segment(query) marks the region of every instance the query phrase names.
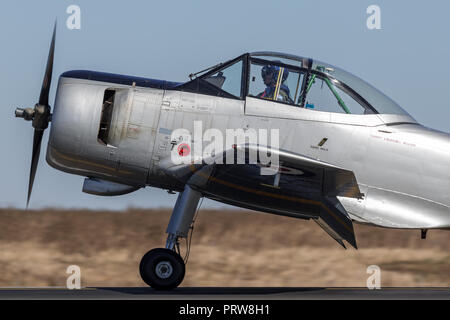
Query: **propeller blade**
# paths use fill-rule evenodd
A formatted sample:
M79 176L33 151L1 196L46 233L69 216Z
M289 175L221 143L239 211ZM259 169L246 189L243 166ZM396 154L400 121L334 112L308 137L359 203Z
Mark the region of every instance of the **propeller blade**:
M41 145L43 135L44 131L35 129L34 133L33 146L31 165L29 179L28 193L27 200L27 209L29 208L28 207L32 191L34 181L38 164L39 160Z
M30 171L27 200L27 210L28 208L32 191L39 160L40 153L43 134L48 125L50 110L49 103L48 105L50 87L52 78L55 43L57 22L55 21L52 38L49 51L46 68L40 94L38 105L35 106L32 119L33 119L34 134L32 155ZM19 110L19 116L21 116L21 110ZM16 109L16 117L18 113Z
M49 52L46 69L42 85L41 90L39 101L39 104L42 105L47 106L48 104L50 87L51 85L53 66L55 43L56 32L57 22L55 21L54 27L53 34L50 47Z

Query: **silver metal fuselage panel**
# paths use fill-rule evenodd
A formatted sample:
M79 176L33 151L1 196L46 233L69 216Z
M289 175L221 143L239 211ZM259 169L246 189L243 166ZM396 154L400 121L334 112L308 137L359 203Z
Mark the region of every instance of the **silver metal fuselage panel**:
M53 116L47 156L48 163L59 170L87 177L93 177L139 187L147 185L174 190L182 190L183 185L167 177L159 167L159 162L171 155L171 132L182 127L193 133L194 121L201 121L203 131L214 127L225 134L225 129L279 129L280 149L318 159L354 172L361 191L366 196L362 199L338 198L355 221L393 228L450 228L450 135L425 128L407 115L351 115L316 111L249 97L244 101L179 91L127 86L88 80L60 77ZM122 94L116 102L120 112L112 121L114 130L114 143L106 146L97 140L105 90L112 87ZM253 208L236 190L236 199L221 199L220 194L208 196L217 200L248 208ZM324 138L328 139L324 145L318 146Z

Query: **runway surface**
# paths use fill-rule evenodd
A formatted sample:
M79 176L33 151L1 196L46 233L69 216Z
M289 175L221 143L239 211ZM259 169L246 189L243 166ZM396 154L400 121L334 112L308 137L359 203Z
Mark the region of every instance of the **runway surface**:
M365 288L301 288L287 287L281 288L269 287L246 288L212 287L183 287L167 292L156 291L146 287L113 287L83 288L79 290L69 290L65 288L52 287L50 288L0 288L0 300L11 299L32 299L41 300L53 299L64 300L71 299L108 300L112 299L155 300L279 300L328 299L367 299L371 300L386 299L427 299L450 300L450 288L385 288L378 290L369 290Z

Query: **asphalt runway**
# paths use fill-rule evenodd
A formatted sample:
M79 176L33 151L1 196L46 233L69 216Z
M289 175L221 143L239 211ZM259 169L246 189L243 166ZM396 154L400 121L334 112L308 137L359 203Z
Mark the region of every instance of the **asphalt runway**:
M78 300L82 299L95 300L125 299L140 300L304 300L361 299L365 300L396 299L421 300L425 299L442 300L450 300L450 288L439 287L435 288L385 288L378 290L369 290L365 288L302 288L286 287L282 288L268 287L235 288L225 287L182 287L172 291L162 292L146 287L103 287L93 288L89 287L78 290L69 290L65 288L52 287L50 288L0 288L0 300L22 299L45 300L51 299L66 300Z

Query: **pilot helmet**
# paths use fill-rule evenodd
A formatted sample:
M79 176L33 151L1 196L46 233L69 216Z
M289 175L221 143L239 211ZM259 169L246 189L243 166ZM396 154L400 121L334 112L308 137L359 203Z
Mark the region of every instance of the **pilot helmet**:
M265 65L261 70L261 75L263 80L263 82L268 74L272 74L272 81L274 85L276 83L278 74L280 70L280 67L275 65ZM289 72L285 67L284 69L282 82L283 82L288 78Z

